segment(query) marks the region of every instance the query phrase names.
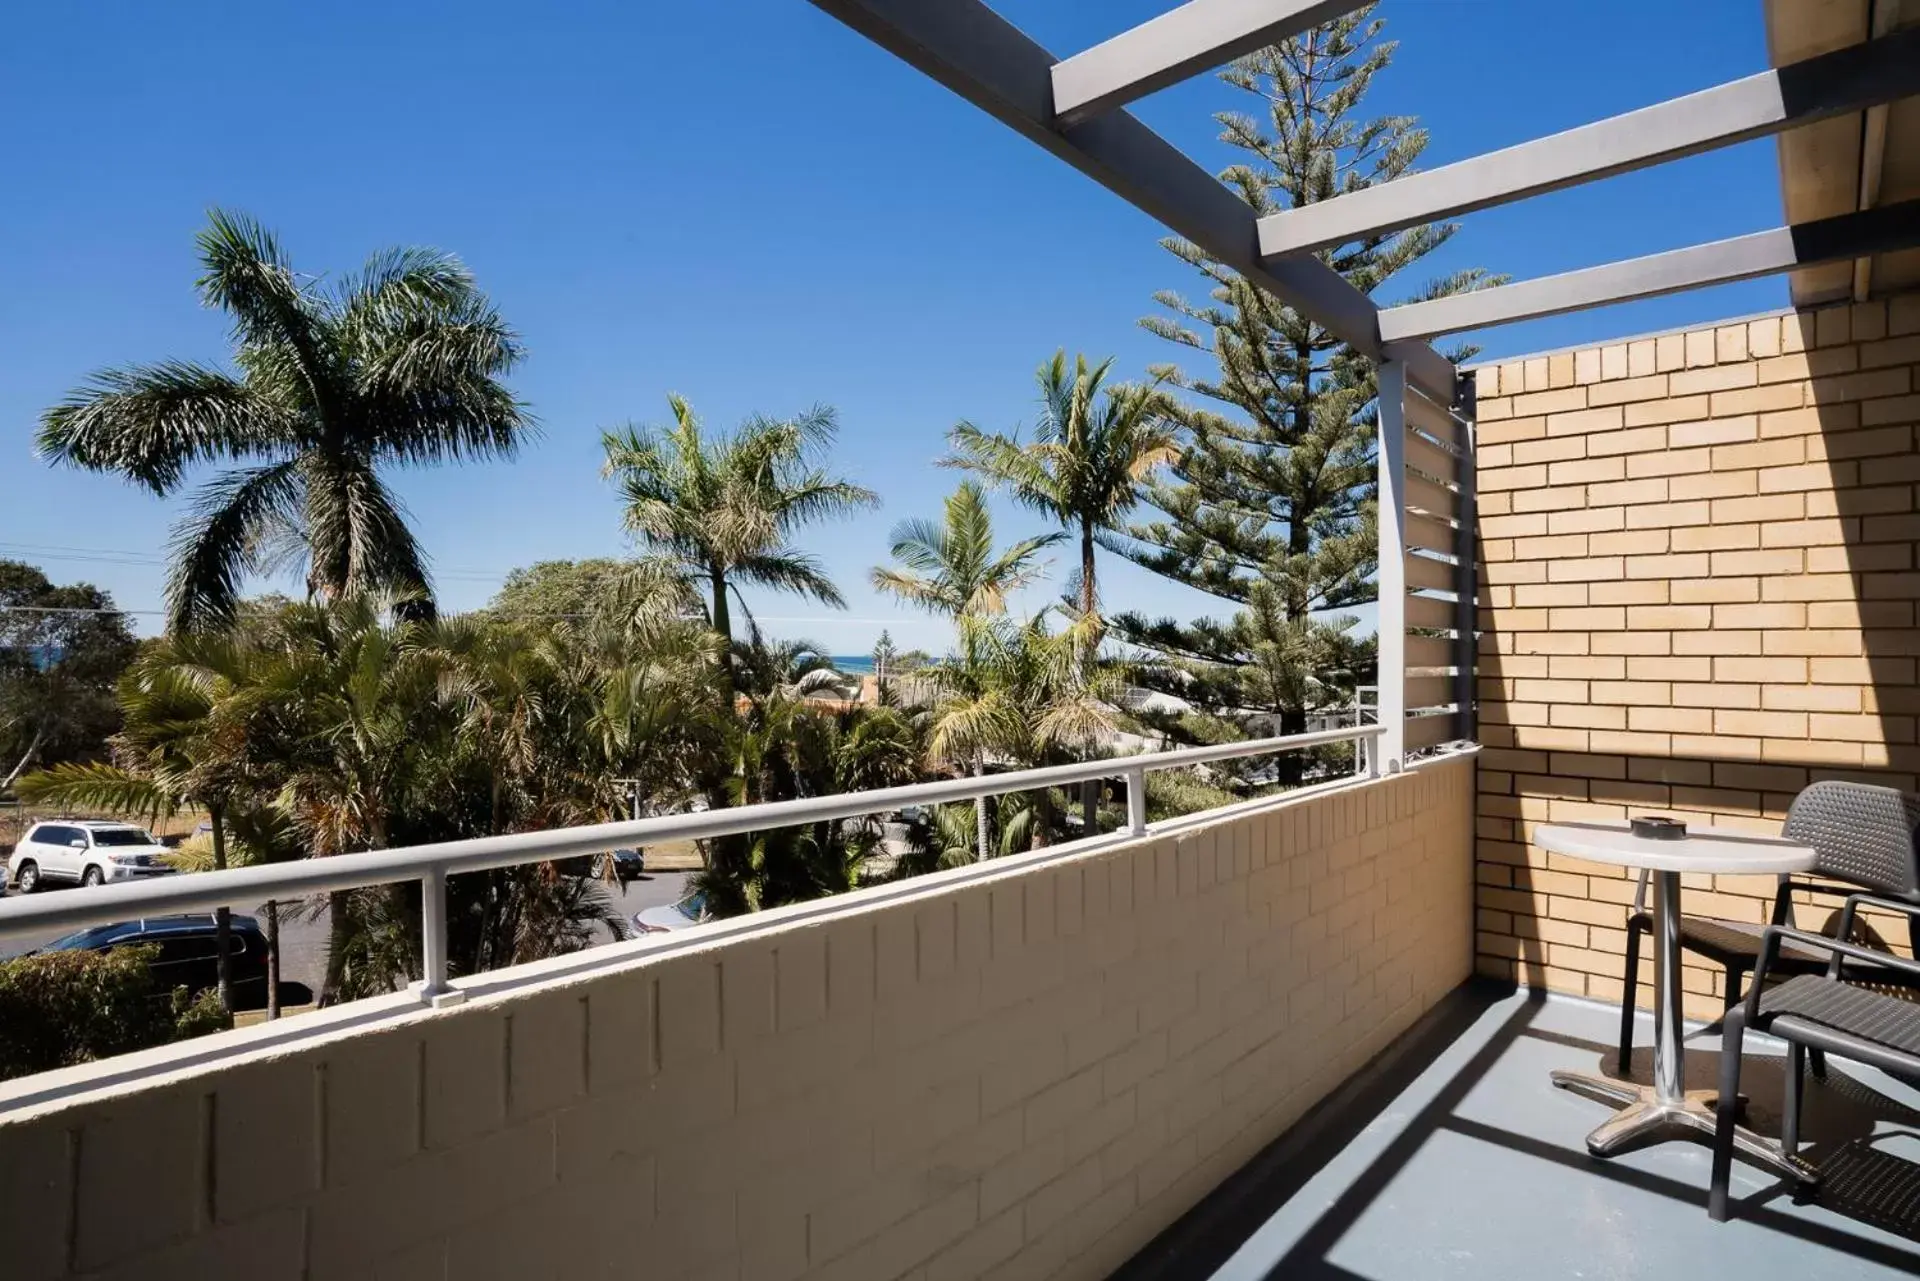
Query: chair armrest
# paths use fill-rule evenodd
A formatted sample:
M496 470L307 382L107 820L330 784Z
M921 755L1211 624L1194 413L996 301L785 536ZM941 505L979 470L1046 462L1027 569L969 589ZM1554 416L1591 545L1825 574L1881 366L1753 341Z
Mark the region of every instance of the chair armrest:
M1847 897L1844 904L1839 925L1839 937L1850 941L1853 937L1854 926L1857 910L1862 905L1900 913L1909 919L1910 924L1920 924L1920 903L1866 893L1854 893ZM1836 956L1835 967L1839 963Z
M1920 961L1911 960L1820 934L1783 926L1768 926L1764 932L1760 959L1755 969L1746 1003L1746 1017L1749 1023L1756 1019L1762 990L1768 971L1777 960L1781 942L1789 939L1806 947L1830 953L1833 957L1828 973L1832 979L1842 978L1841 963L1844 958L1853 958L1878 967L1896 969L1920 978Z
M1838 899L1843 899L1859 892L1852 885L1809 879L1798 879L1783 873L1779 878L1770 923L1778 925L1790 925L1792 916L1792 894L1796 891Z

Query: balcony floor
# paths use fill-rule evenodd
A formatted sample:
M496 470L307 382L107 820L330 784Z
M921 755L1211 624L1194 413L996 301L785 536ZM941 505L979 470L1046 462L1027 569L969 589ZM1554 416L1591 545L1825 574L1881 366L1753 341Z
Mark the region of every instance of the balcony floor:
M1609 1114L1605 1106L1550 1088L1549 1068L1610 1065L1614 1018L1595 1004L1465 988L1294 1131L1265 1151L1115 1275L1121 1281L1281 1278L1326 1281L1428 1281L1441 1278L1779 1278L1911 1276L1920 1270L1920 1110L1920 1094L1876 1072L1834 1062L1828 1082L1809 1081L1802 1153L1827 1171L1822 1191L1813 1203L1799 1204L1767 1175L1735 1163L1736 1221L1715 1225L1704 1211L1710 1156L1706 1146L1670 1142L1604 1162L1588 1157L1583 1137ZM1777 1046L1749 1041L1750 1061L1742 1079L1754 1128L1777 1136L1781 1079ZM1718 1027L1688 1037L1688 1085L1712 1087L1716 1078ZM1651 1021L1642 1017L1632 1075L1644 1082L1650 1071Z

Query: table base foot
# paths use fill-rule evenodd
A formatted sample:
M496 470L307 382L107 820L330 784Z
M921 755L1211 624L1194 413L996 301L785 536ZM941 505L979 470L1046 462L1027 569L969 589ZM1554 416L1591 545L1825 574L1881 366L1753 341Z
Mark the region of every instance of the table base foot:
M1558 1070L1551 1073L1553 1085L1588 1098L1620 1107L1622 1111L1590 1133L1586 1143L1591 1156L1606 1158L1655 1143L1682 1138L1711 1143L1715 1131L1717 1090L1690 1090L1679 1100L1660 1100L1654 1088L1581 1072ZM1800 1185L1817 1183L1817 1172L1806 1161L1785 1155L1776 1144L1740 1125L1734 1131L1734 1150L1743 1160Z

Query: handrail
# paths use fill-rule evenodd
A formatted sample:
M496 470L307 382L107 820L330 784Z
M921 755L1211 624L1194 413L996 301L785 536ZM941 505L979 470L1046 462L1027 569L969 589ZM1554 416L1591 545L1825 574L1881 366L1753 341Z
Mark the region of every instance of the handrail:
M1128 834L1146 834L1144 779L1149 772L1349 741L1373 744L1385 730L1377 724L1173 750L856 792L543 831L508 834L238 868L88 889L80 893L0 899L0 939L57 928L71 929L153 915L211 909L249 900L291 899L319 893L420 880L423 885L423 998L438 1004L458 996L447 987L445 888L448 875L601 853L624 847L713 838L786 826L859 817L915 805L963 801L1114 776L1128 781Z

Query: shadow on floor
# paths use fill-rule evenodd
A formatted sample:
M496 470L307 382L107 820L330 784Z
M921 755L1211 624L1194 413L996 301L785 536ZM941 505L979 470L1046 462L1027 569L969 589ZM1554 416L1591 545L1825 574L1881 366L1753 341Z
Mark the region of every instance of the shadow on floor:
M1743 1281L1841 1275L1852 1277L1920 1274L1920 1094L1884 1075L1835 1062L1828 1081L1809 1083L1802 1154L1824 1169L1820 1190L1801 1199L1758 1169L1735 1165L1736 1221L1715 1225L1704 1212L1710 1154L1704 1145L1668 1142L1601 1162L1585 1153L1584 1135L1608 1116L1606 1107L1551 1088L1547 1073L1555 1067L1614 1070L1612 1016L1599 1006L1476 985L1460 989L1383 1055L1115 1273L1116 1281L1254 1281L1261 1278L1392 1281L1447 1277L1741 1277ZM1748 1124L1765 1135L1777 1135L1783 1058L1749 1039ZM1711 1087L1717 1080L1718 1032L1698 1031L1688 1040L1687 1085ZM1642 1048L1629 1063L1634 1079L1648 1080L1651 1055Z

